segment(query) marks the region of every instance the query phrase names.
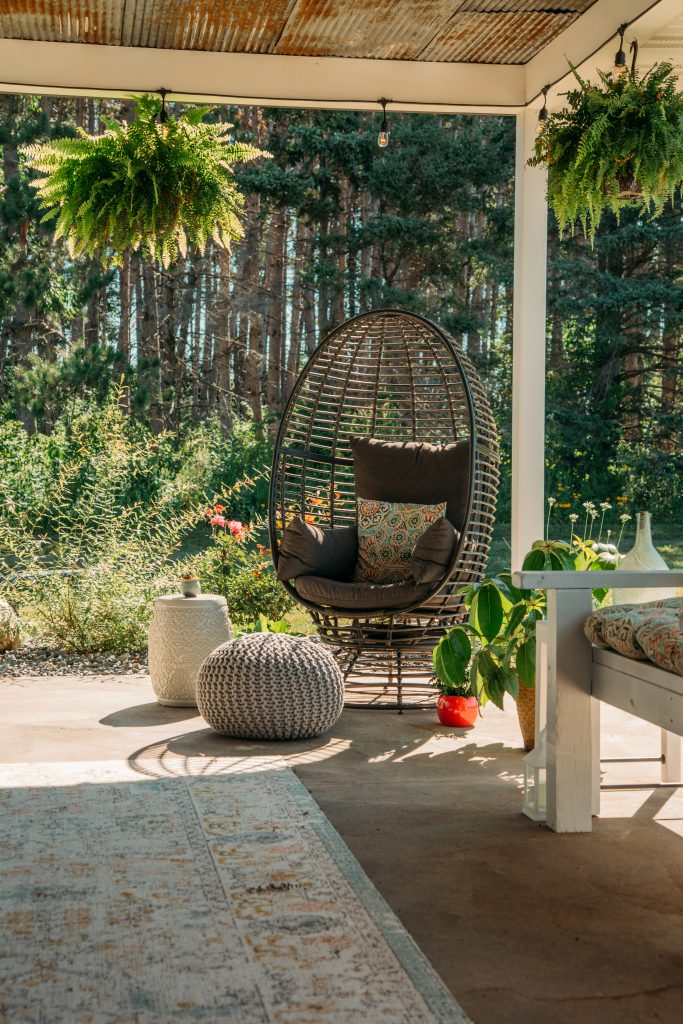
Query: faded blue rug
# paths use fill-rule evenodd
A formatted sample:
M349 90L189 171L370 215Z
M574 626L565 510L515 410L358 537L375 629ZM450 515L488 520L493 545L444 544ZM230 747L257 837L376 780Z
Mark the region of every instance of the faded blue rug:
M220 775L143 778L128 765L111 762L0 766L0 1022L15 1024L279 1024L464 1024L466 1017L296 776L277 758L225 758Z

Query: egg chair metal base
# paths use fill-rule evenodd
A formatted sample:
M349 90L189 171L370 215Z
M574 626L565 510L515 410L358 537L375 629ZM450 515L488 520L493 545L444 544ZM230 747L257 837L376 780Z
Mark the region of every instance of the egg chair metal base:
M431 658L431 650L425 648L409 649L351 649L337 646L323 638L334 654L342 671L345 693L344 706L351 709L407 711L435 708L438 692L434 685L434 676Z

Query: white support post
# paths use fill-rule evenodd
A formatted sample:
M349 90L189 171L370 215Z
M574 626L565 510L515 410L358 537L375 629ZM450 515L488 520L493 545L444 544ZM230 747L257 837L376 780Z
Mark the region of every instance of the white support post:
M547 738L547 825L556 832L590 832L592 828L592 813L596 810L595 771L596 742L593 735L597 724L597 703L591 695L592 651L583 634L583 623L592 610L591 590L548 590L548 620L550 632L550 669L548 679Z
M682 748L682 738L677 734L661 729L661 749L663 758L661 770L661 782L666 783L678 783L683 781Z
M547 245L547 226L546 173L542 168L529 168L526 163L532 152L537 129L537 110L528 108L517 115L514 250L513 359L512 400L512 489L511 528L512 570L520 569L525 554L533 542L543 536L544 514L545 370Z

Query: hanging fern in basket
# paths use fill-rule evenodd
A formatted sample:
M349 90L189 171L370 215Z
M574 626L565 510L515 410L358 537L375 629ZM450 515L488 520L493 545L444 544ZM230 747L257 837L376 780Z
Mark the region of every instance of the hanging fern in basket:
M97 256L106 264L119 265L125 249L143 249L167 266L186 253L189 242L203 251L209 238L223 249L242 236L241 216L244 202L231 169L235 163L271 155L248 145L230 140L230 125L204 123L207 108L196 108L175 119L157 120L161 107L161 99L148 95L137 98L137 118L129 125L107 120L105 134L92 137L81 129L77 138L56 140L24 148L28 166L44 175L32 183L46 212L43 220L57 219L55 237L65 238L71 255Z
M610 208L618 218L624 206L638 206L643 215L657 217L683 182L683 97L677 91L672 65L663 63L655 66L642 78L635 72L621 77L616 74L599 72L601 86L586 83L571 67L580 87L567 94L568 107L549 115L538 134L530 165L546 165L548 172L548 198L562 233L580 224L592 243L604 212Z

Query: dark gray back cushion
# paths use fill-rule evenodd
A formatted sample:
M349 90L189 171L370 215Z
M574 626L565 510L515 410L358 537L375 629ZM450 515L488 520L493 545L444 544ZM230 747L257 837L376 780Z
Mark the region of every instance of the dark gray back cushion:
M430 526L422 535L415 546L410 561L411 573L416 584L434 583L441 582L444 578L454 554L456 546L460 538L460 534L447 519L440 518Z
M357 529L355 525L348 525L331 528L322 528L314 524L306 523L301 517L296 517L286 526L279 549L277 577L281 582L310 574L327 577L334 580L349 580L354 573L358 552Z
M355 491L357 497L386 501L432 504L447 500L446 517L460 533L464 529L469 491L470 457L470 441L464 440L438 446L423 442L390 442L372 438L355 436L350 438L354 461Z

